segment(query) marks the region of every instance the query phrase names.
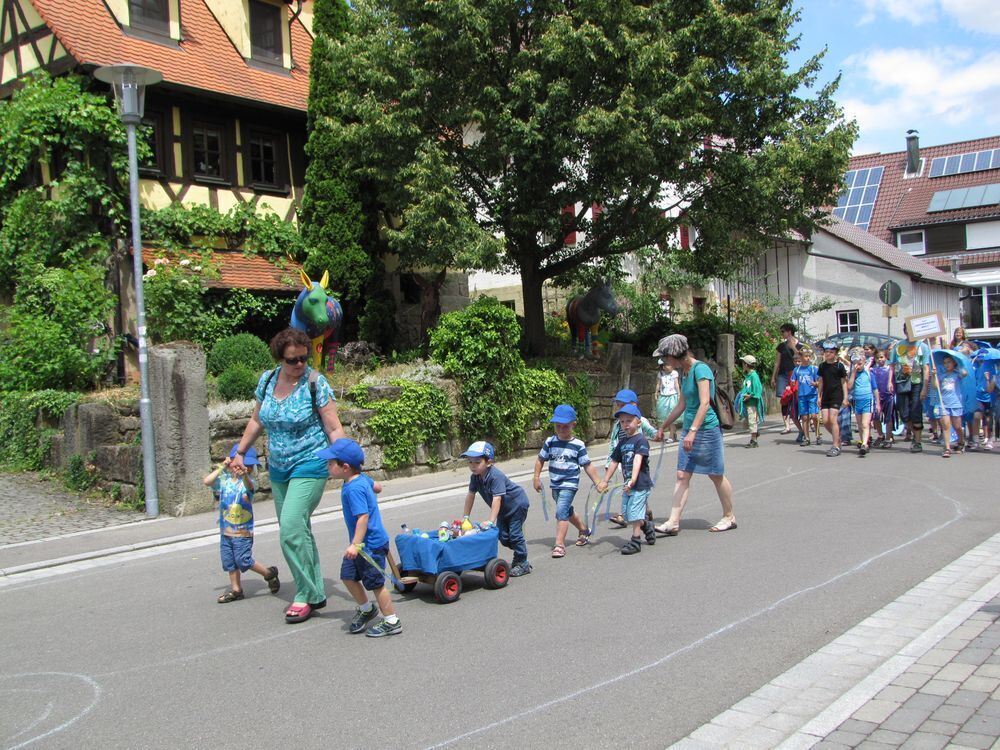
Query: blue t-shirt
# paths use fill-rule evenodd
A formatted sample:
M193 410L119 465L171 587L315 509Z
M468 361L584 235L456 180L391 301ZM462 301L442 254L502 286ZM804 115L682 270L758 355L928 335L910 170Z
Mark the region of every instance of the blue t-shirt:
M623 480L626 484L631 480L636 455L645 457L641 464L638 476L633 489L638 491L647 490L653 487L649 472L649 444L647 439L639 432L630 437L625 437L615 448L611 456L613 461L617 461L621 466Z
M994 399L996 390L991 392L987 390L989 384L985 377L987 373L990 375L990 382L996 382L996 360L988 360L978 359L974 364L974 372L976 380L977 393L976 396L978 401L985 403L991 403Z
M852 393L856 397L871 397L873 393L872 377L868 370L863 369L855 374L854 384Z
M222 472L215 481L212 488L219 501L219 524L220 532L223 536L238 537L252 537L254 532L253 508L252 503L254 490L247 488L242 478L237 477L227 472ZM254 480L250 479L251 488Z
M468 491L481 496L488 506L492 507L494 497L498 496L502 497L499 517L505 518L514 514L521 509L527 510L529 506L528 496L522 488L513 482L500 470L494 466L490 466L482 476L471 475Z
M701 361L696 361L688 374L683 380L682 391L685 401L685 407L682 426L685 430L689 429L700 405L697 381L708 380L710 384L710 398L715 398L715 387L714 376L709 366ZM719 421L713 409L709 407L701 428L711 428L719 426Z
M798 397L811 397L817 393L817 389L814 383L818 378L818 367L814 365L805 366L801 365L794 368L791 379L798 383Z
M941 395L941 407L952 410L963 408L963 404L961 382L961 375L956 371L941 373L939 379Z
M555 434L546 439L537 457L543 462L549 462L549 482L551 490L578 489L579 485L580 469L591 463L586 447L582 440L575 438L568 440L561 440Z
M292 393L280 400L274 398L273 393L280 377L277 372L270 380L265 392L265 384L271 371L262 374L254 396L260 404L259 420L267 432L268 442L268 467L271 480L284 483L293 478L326 478L328 474L326 460L315 457L316 452L327 446L329 442L317 410L336 398L324 375L318 375L316 382L316 409L313 408L309 379L311 368L307 368Z
M364 474L359 474L349 481L344 482L341 491L342 510L348 533L349 540L353 541L356 530L358 517L368 514L368 523L364 543L367 550L379 550L389 547L389 537L383 525L372 482Z

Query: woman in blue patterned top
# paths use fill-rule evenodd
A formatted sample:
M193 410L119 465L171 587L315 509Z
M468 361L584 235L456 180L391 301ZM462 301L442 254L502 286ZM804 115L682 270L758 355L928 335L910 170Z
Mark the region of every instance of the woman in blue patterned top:
M310 518L320 501L328 476L326 460L316 458L316 452L346 434L339 419L333 391L326 379L307 366L311 349L310 339L304 332L290 328L278 333L270 343L271 355L281 362L277 368L262 375L256 391L257 404L239 443L233 465L242 465L242 458L265 429L268 435L268 468L280 530L280 544L297 589L294 601L285 611L286 621L293 623L308 620L315 610L325 606L326 600L317 547L311 528Z

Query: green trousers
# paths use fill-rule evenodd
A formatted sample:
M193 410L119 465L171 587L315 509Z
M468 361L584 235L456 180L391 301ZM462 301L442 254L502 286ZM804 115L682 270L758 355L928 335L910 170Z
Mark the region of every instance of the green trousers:
M311 516L320 502L327 480L323 478L292 478L288 483L272 482L272 489L280 530L280 543L283 554L296 586L295 602L313 604L325 601L326 597L317 546L311 527Z

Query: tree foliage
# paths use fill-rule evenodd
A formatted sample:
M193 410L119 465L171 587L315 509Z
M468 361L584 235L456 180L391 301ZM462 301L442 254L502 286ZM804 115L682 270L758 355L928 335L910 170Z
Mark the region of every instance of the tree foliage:
M821 56L790 70L785 56L798 45L790 30L797 17L789 0L695 0L543 0L536 2L441 0L356 0L342 33L322 41L323 58L313 57L314 81L321 65L337 71L340 86L324 113L324 131L342 154L355 184L370 186L384 215L398 217L403 227L384 221L389 244L411 263L493 264L522 276L528 344L536 351L544 346L541 283L579 267L658 245L665 249L681 220L699 229L693 252L676 251L691 272L725 276L761 247L766 237L810 229L839 185L856 128L844 122L832 98L837 81L815 90ZM584 232L572 246L565 242L568 231ZM595 221L586 217L595 203L603 208Z

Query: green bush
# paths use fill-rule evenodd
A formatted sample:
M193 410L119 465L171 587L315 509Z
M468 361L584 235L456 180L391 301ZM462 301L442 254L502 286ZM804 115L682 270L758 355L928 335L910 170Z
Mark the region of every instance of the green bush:
M445 392L435 385L396 378L389 383L402 388L401 398L394 400L369 400L367 385L358 385L349 392L350 398L363 408L371 409L376 413L368 420L368 425L379 439L384 449L384 468L391 469L406 465L413 461L417 447L422 444L432 444L449 438L454 415Z
M242 363L234 363L219 375L217 381L218 396L225 401L250 400L254 399L254 393L259 380L260 371L251 368L247 365Z
M85 457L78 455L71 456L63 478L64 483L67 488L75 492L84 492L94 487L99 479L99 473L94 463L97 454L92 452L89 456Z
M241 364L256 372L271 368L274 364L267 344L259 338L249 333L240 333L220 339L212 348L207 358L207 368L210 374L218 376L236 364Z
M0 442L5 448L0 454L0 468L11 470L41 470L55 430L38 426L40 421L46 420L53 421L59 419L66 410L78 400L80 394L54 390L42 390L26 392L0 392Z

